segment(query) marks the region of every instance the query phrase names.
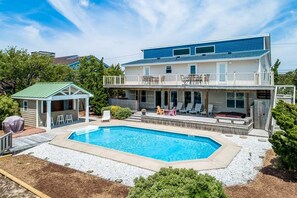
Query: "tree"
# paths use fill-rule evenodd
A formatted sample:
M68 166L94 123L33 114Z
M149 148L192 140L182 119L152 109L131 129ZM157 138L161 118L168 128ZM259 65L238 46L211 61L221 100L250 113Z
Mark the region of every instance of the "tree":
M2 123L5 118L14 115L18 115L19 113L18 103L11 98L7 96L3 95L1 96L0 97L0 129L2 129Z
M272 148L279 157L282 166L286 168L291 169L297 170L297 154L296 156L297 150L297 105L289 104L281 100L277 105L272 111L273 118L276 120L276 124L280 126L281 131L276 131L268 141L272 144Z
M107 106L108 100L108 96L107 91L103 86L104 64L102 59L99 61L96 57L92 56L87 56L89 57L84 57L80 58L80 64L78 72L78 81L79 85L90 92L95 96L91 98L90 102L93 112L97 114L101 114L101 108Z
M119 64L115 65L111 65L109 68L105 69L105 75L108 76L124 76L124 73L121 68ZM121 89L107 89L108 93L110 98L114 98L120 96L124 96L125 94L125 92Z
M277 85L279 82L279 78L278 69L281 63L282 62L278 59L277 59L273 66L272 65L271 69L274 73L274 83Z

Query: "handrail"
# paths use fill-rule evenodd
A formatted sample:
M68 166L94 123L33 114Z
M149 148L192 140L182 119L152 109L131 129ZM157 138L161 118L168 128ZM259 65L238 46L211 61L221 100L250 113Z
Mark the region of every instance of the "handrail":
M0 137L0 155L8 151L12 146L12 132L10 132Z

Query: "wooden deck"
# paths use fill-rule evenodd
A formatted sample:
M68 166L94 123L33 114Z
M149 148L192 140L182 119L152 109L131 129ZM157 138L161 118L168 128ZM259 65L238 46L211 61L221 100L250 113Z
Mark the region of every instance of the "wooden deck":
M147 115L146 116L142 116L141 121L147 123L159 124L166 125L184 127L190 128L194 128L202 130L212 131L225 133L229 133L241 135L248 135L248 134L253 128L253 122L247 122L246 119L242 119L242 123L239 118L237 123L232 120L229 121L227 117L224 122L218 122L218 119L210 117L204 117L191 114L183 115L170 116L164 115L158 115L155 113L147 113Z

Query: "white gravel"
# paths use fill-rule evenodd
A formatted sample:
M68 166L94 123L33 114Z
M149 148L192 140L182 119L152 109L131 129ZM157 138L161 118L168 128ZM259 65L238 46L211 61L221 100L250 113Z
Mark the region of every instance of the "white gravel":
M45 143L20 153L25 154L31 153L34 156L61 165L65 165L66 163L70 163L69 167L78 170L85 172L89 171L93 171L91 174L110 180L114 181L118 179L122 180L122 183L129 186L133 186L133 182L134 178L141 176L147 177L155 172L130 165L103 158L96 156L80 152L51 145L47 143ZM266 142L261 142L257 140L262 138L248 136L248 138L244 139L237 135L233 135L232 137L228 137L222 133L222 136L243 147L241 150L229 165L227 168L223 169L200 171L202 173L207 173L215 177L227 186L247 183L249 180L253 180L258 172L257 167L262 166L263 159L258 156L264 156L266 151L272 147L266 138Z

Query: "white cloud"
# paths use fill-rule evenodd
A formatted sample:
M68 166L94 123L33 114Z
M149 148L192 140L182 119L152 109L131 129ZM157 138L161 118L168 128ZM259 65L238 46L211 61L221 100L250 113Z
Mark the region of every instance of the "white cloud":
M84 7L88 7L89 5L89 0L79 0L80 5Z
M26 35L31 35L25 40L17 39L10 37L5 43L12 42L30 50L46 50L55 51L58 55L81 54L79 55L93 54L99 57L106 56L106 62L109 63L125 62L141 58L141 53L140 49L147 47L197 42L198 41L261 33L267 31L275 31L279 29L283 29L291 30L288 24L297 19L292 17L277 23L272 23L282 15L284 7L288 2L284 1L272 0L271 1L263 0L256 1L252 0L228 0L224 1L208 0L201 1L191 0L152 0L148 1L140 0L127 0L112 2L110 7L101 7L86 0L48 0L51 5L60 13L77 27L81 31L74 33L44 26L35 22L29 21L27 25L23 27L19 26L7 27L7 29L13 28L13 31L20 32L26 29ZM285 62L289 57L293 57L293 52L281 50L281 48L273 49L272 55L276 54ZM291 36L296 38L297 33L293 33L284 37L280 42L290 41ZM55 35L54 37L46 37L43 33L48 31ZM3 40L0 45L3 46ZM38 44L35 43L37 38Z

